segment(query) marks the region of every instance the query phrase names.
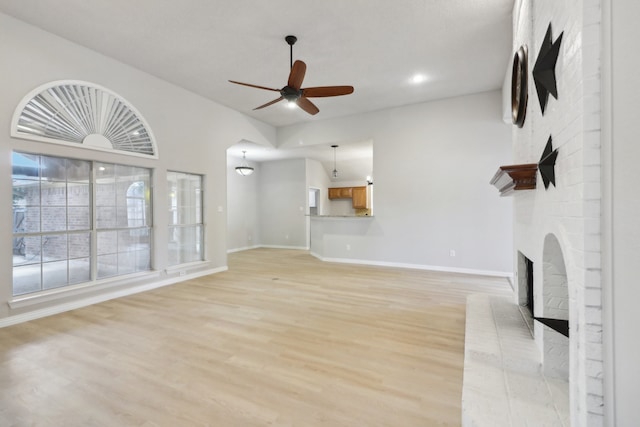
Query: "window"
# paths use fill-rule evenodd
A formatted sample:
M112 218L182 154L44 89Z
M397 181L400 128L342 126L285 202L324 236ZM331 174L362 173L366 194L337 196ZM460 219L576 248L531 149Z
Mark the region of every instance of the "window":
M21 295L90 281L105 277L150 270L150 169L14 152L12 156L13 208L13 296ZM136 187L133 209L129 205L129 188Z
M168 171L169 231L169 247L168 262L170 266L191 262L204 260L203 241L203 217L202 194L202 176L199 175Z
M157 157L156 144L150 129L139 112L122 97L104 87L88 82L66 80L51 82L37 88L26 96L18 106L14 114L17 119L12 122L11 135L15 137L80 147L88 149L112 151L116 150L129 155L152 157Z
M149 169L106 163L96 163L96 194L97 266L97 277L101 278L149 270L150 264L151 243L149 237L151 233L150 209L151 205L150 186L151 173Z

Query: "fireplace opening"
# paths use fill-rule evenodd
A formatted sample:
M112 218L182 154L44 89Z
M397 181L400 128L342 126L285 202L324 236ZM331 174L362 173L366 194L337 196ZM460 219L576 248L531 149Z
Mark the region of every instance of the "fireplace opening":
M518 251L518 302L521 307L523 307L522 313L529 314L532 319L534 316L534 275L533 271L534 265L533 261L522 253Z
M525 306L529 311L532 317L534 317L534 290L533 267L533 261L524 256L525 260L526 282L526 304Z

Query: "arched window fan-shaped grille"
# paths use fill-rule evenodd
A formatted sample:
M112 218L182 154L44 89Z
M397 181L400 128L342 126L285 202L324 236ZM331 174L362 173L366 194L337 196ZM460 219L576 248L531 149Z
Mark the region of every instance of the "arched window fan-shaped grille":
M12 136L22 138L49 142L79 144L83 147L101 150L116 150L139 155L157 157L156 145L151 131L140 114L123 98L104 88L90 83L73 81L50 83L31 92L21 103L16 110L12 125Z

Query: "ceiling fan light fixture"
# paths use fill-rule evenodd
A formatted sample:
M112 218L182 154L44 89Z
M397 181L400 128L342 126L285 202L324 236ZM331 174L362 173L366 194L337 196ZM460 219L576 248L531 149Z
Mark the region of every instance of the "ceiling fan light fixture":
M236 167L235 170L239 175L244 176L248 176L254 173L254 167L249 166L246 160L246 152L247 151L243 150L243 163L239 166Z
M285 39L290 48L290 71L287 83L282 89L278 89L257 85L231 80L228 81L235 84L276 92L279 92L280 96L273 100L257 107L253 110L259 110L272 105L283 100L285 100L299 107L304 111L311 115L316 115L319 111L318 107L311 101L307 98L322 97L330 97L346 95L353 93L354 89L352 86L329 86L301 88L306 71L306 64L300 60L293 61L293 46L298 39L292 35L287 35ZM292 108L294 106L288 105Z

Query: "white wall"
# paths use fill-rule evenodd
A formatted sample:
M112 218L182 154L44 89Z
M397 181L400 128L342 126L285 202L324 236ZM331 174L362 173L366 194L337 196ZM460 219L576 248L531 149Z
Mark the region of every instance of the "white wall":
M488 184L499 165L511 164L511 128L502 122L502 100L500 92L494 91L331 120L313 122L278 129L278 145L294 147L301 138L308 144L318 144L336 141L372 139L374 144L375 200L374 217L366 228L353 235L333 236L331 245L324 245L326 257L358 260L374 263L386 262L418 267L436 266L451 269L509 273L513 271L512 202L510 198L500 198L496 189ZM456 251L456 257L448 256L451 249Z
M258 197L258 185L261 173L259 163L244 160L238 157L228 156L227 162L227 251L235 251L256 247L260 241L260 237ZM254 174L247 176L241 176L235 171L235 167L245 162L254 169Z
M260 167L259 184L259 197L260 245L270 247L307 248L308 236L307 230L308 192L306 180L306 159L290 159L284 160L262 162Z
M638 424L637 397L640 393L640 365L637 360L640 353L640 342L637 324L638 303L640 299L640 288L638 284L638 262L640 251L640 201L637 184L639 177L638 161L640 154L637 123L640 116L640 105L638 101L640 93L640 57L637 52L637 42L640 38L638 19L640 15L640 2L616 2L609 0L603 2L604 18L604 48L607 55L603 71L603 92L605 97L603 123L603 182L604 248L607 252L603 260L605 299L605 322L609 322L606 329L605 376L607 384L606 393L606 426L630 427Z
M11 218L11 151L15 150L139 165L153 168L154 176L154 274L136 280L151 285L165 281L178 273L164 272L167 265L167 225L168 221L166 171L172 170L204 174L206 234L205 238L206 262L196 268L204 272L225 268L227 248L226 235L226 148L243 139L272 146L276 140L274 128L104 56L28 25L0 13L0 55L3 65L0 86L0 195L2 217ZM35 88L47 82L63 79L90 81L103 86L117 93L131 103L145 118L157 140L159 159L142 159L121 155L10 138L10 122L15 108L25 95ZM50 313L63 303L74 303L84 298L105 293L94 288L83 294L59 298L55 301L10 310L6 302L12 299L11 244L0 245L0 271L5 272L0 278L0 318L43 309ZM10 242L12 236L10 227L1 227L0 241ZM112 284L109 289L112 293L134 285L125 281Z
M330 211L330 201L328 198L328 188L331 187L331 183L330 179L321 163L319 161L311 159L306 159L307 186L311 188L316 188L320 190L319 205L318 215L327 215ZM309 207L307 202L306 212L309 213L308 207Z

